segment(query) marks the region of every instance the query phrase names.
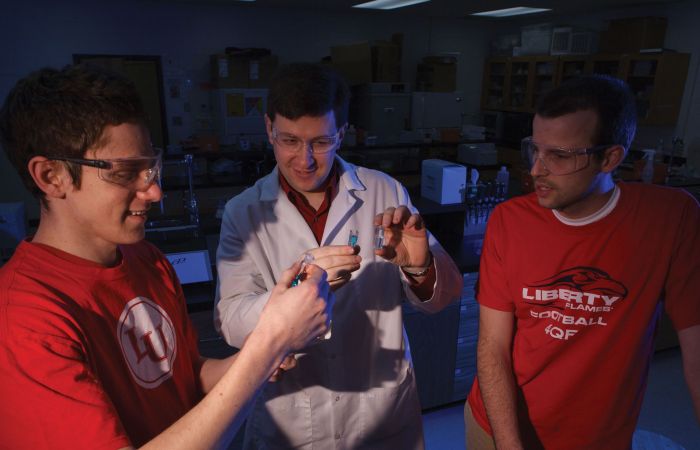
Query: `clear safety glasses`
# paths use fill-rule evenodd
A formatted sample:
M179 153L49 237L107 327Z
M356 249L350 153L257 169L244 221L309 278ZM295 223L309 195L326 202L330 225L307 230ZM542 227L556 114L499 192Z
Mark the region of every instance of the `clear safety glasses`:
M159 181L162 168L162 149L154 148L154 156L145 156L110 159L86 159L63 157L52 157L47 159L54 160L63 161L84 166L94 167L98 169L98 177L104 181L122 186L135 191L145 191L154 183Z
M548 172L554 175L565 175L573 173L583 169L587 167L590 161L591 154L603 151L615 144L596 145L588 148L572 149L568 149L560 147L544 146L534 142L531 136L524 138L521 142L521 151L524 161L528 163L530 169L534 166L537 160L540 160Z
M304 148L311 148L311 152L315 154L323 154L332 150L339 142L340 130L337 131L334 135L317 137L309 141L305 141L297 136L283 132L279 132L276 128L272 127L272 140L278 145L280 149L292 152L296 152Z

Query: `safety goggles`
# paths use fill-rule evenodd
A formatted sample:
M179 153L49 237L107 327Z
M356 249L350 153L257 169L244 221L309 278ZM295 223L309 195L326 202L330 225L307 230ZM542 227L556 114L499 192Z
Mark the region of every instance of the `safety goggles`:
M531 136L524 138L521 142L521 153L524 161L532 168L535 164L537 160L540 160L548 172L554 175L565 175L573 173L586 168L590 162L590 155L596 153L603 151L613 146L614 144L597 145L588 148L570 149L552 146L545 146L533 141Z
M107 182L118 185L137 191L145 191L154 183L159 181L162 167L162 149L154 148L154 155L111 159L86 159L63 157L50 157L49 160L64 161L70 163L97 168L99 178Z
M323 154L332 150L339 141L340 131L339 129L334 135L317 137L308 141L306 141L292 134L280 132L274 127L272 129L272 140L278 145L280 149L291 152L296 152L304 148L310 148L313 154Z

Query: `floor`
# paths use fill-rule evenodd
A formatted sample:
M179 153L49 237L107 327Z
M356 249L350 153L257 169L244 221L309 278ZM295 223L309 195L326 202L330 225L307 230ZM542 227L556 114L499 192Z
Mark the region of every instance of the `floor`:
M700 450L700 426L694 414L692 405L682 372L680 350L673 348L656 353L652 362L648 387L635 435L633 450ZM464 450L463 402L452 406L424 414L424 426L426 445L426 450Z

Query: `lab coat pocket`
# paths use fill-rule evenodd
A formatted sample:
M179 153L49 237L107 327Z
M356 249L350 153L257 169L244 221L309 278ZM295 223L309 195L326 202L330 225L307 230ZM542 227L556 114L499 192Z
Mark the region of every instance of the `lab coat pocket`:
M360 394L361 398L359 413L362 432L362 448L373 449L391 449L395 448L408 449L423 449L423 436L420 404L412 368L409 363L405 365L402 382L397 385L385 387L376 387Z
M311 404L310 397L302 389L292 392L282 392L282 383L270 383L265 388L254 409L253 413L249 416L246 434L246 449L264 449L303 448L312 441L311 412Z

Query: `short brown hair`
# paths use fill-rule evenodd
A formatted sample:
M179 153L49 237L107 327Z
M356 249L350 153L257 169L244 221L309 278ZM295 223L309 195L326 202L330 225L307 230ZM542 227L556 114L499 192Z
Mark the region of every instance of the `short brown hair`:
M139 96L133 83L119 74L92 65L70 65L60 70L45 68L37 71L18 81L7 97L0 111L0 143L28 189L43 202L43 194L34 183L27 169L29 160L35 156L82 158L88 149L99 143L106 126L127 123L145 124L146 116ZM67 164L75 185L80 186L80 166Z
M337 128L341 127L347 123L350 97L349 87L341 75L331 68L319 64L307 63L293 63L280 67L271 79L267 103L267 115L273 122L277 113L288 119L296 120L303 116L320 117L333 110Z
M596 145L609 145L618 144L628 150L636 133L637 119L636 106L634 96L628 85L622 80L613 77L602 75L593 75L574 78L565 82L548 92L541 98L536 106L535 113L544 118L556 118L567 114L585 110L590 110L596 113L598 120L595 136L592 143Z

